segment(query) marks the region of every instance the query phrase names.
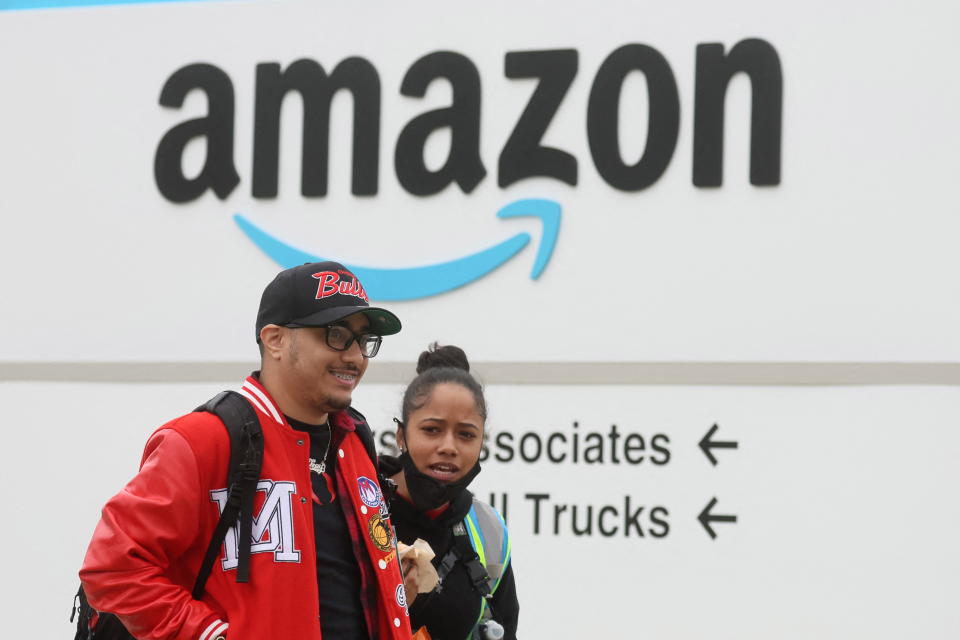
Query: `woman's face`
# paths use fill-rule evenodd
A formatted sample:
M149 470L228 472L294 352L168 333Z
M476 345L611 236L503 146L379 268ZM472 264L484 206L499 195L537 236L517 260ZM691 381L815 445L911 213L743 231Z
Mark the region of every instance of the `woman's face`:
M439 383L434 387L425 405L409 414L405 430L398 430L398 441L408 452L419 471L441 482L448 483L459 480L476 464L481 450L484 422L477 410L475 400L471 391L457 383Z

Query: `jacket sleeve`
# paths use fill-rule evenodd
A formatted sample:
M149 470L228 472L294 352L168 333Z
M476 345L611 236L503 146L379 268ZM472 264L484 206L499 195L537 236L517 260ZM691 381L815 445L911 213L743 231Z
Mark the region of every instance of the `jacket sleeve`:
M198 522L210 522L209 514L201 518L202 510L211 508L209 496L205 496L194 451L182 435L171 429L161 429L153 435L147 444L139 473L106 504L87 551L79 578L93 608L115 614L132 634L142 640L206 640L225 630L227 623L204 602L193 600L190 592L197 567L183 567L182 558L195 544L201 544L203 532L198 530Z
M519 612L519 606L513 569L512 558L492 599L492 609L495 619L503 626L505 631L504 640L516 640Z

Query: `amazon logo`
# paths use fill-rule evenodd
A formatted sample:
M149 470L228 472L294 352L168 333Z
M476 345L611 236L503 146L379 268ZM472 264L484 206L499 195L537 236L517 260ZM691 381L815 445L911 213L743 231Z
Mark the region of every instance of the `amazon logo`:
M376 268L353 264L344 264L364 285L370 298L383 301L416 299L436 295L458 288L486 275L521 251L531 240L529 233L521 232L498 244L470 255L447 262L412 268ZM561 209L558 203L549 200L527 199L514 202L500 209L496 215L500 218L530 216L538 218L542 221L541 239L530 278L537 279L545 268L553 252L560 226ZM329 258L297 249L263 230L242 215L238 214L233 218L250 240L276 262L286 268L309 262L323 261Z
M250 191L255 199L272 199L278 196L281 110L286 96L298 93L303 106L299 193L305 198L322 198L327 195L331 101L337 92L349 92L352 102L351 193L358 197L376 197L380 183L382 81L374 64L363 57L347 57L328 70L315 60L301 58L284 67L273 61L256 65ZM676 80L670 64L658 50L646 44L626 44L613 50L594 72L586 102L585 135L593 168L611 189L637 193L655 184L671 163L679 135L681 107ZM400 95L421 100L434 82L447 82L452 92L449 106L420 113L403 126L393 145L394 178L407 193L426 198L453 186L468 195L488 177L487 164L481 154L482 81L478 67L464 53L438 50L413 61L400 81ZM770 186L781 183L782 73L778 54L769 42L754 38L740 41L728 50L720 43L697 44L693 114L692 184L702 189L722 186L726 90L733 75L744 73L749 79L752 91L749 170L751 185ZM192 63L177 70L164 82L158 103L168 109L181 109L188 94L199 91L207 96L207 115L181 122L164 133L155 150L154 177L158 192L171 203L188 203L211 191L223 201L242 183L233 156L235 137L235 91L229 74L209 63ZM516 115L513 130L501 144L496 166L497 187L504 189L529 178L551 179L577 186L582 161L565 148L545 145L542 138L564 102L583 98L568 95L579 70L579 52L573 49L506 52L503 67L505 79L537 81L525 108ZM413 268L384 269L343 262L362 279L372 299L401 300L432 296L470 283L514 256L530 242L530 234L522 233L453 261ZM561 205L550 200L528 199L514 201L496 212L499 218L530 216L540 219L543 229L531 278L540 276L550 259L560 229ZM235 223L255 245L283 267L327 257L288 244L243 214L236 214ZM619 143L620 121L633 117L647 117L647 137L641 157L630 164L622 158ZM620 96L626 77L639 71L646 79L648 107L643 114L620 113ZM424 153L428 138L439 129L450 132L447 156L439 168L428 168ZM188 177L182 168L186 146L198 139L207 151L200 172Z

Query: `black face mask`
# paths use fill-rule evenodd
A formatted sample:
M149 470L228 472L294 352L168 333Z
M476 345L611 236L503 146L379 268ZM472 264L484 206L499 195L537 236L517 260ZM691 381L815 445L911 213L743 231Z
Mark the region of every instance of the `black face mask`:
M481 470L479 462L459 480L451 483L443 483L425 474L418 470L409 453L403 452L398 459L402 466L408 491L415 506L422 511L435 509L457 498Z

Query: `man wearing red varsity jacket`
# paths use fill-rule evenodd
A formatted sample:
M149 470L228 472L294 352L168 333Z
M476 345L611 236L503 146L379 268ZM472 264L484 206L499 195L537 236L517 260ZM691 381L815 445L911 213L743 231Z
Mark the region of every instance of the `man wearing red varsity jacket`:
M264 437L263 463L255 499L249 583L235 582L239 544L235 527L229 530L201 600L193 600L190 592L226 498L230 442L226 429L215 415L205 412L188 413L160 427L148 440L138 474L105 506L79 574L91 606L114 615L140 640L320 640L406 640L411 636L403 580L369 448L370 431L362 416L350 407L352 393L385 336L399 332L401 322L387 310L371 307L361 284L351 272L336 262L304 264L281 272L264 290L256 326L262 369L246 379L239 390L256 411Z

